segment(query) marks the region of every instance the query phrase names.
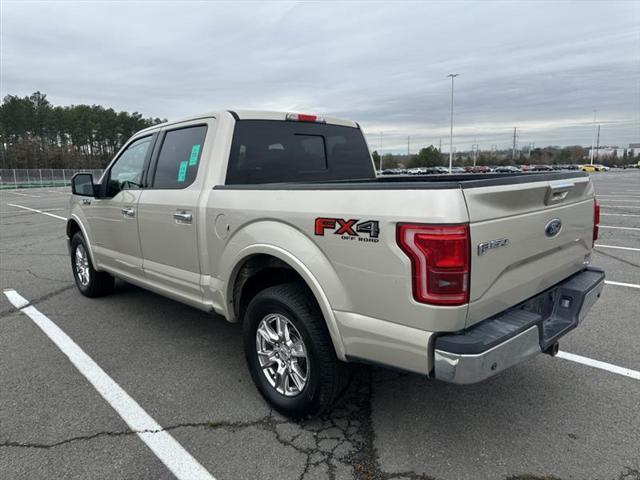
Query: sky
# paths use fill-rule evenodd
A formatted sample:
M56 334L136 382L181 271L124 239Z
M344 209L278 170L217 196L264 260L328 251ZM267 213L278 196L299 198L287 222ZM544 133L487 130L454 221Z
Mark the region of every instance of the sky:
M640 141L640 1L589 1L307 2L108 1L0 1L0 95L28 95L41 90L54 105L93 104L172 120L194 114L224 109L262 109L324 114L359 121L372 148L384 152L406 152L408 136L411 153L430 143L449 150L451 82L447 75L456 72L454 95L454 150L467 151L476 143L482 150L510 148L516 126L518 146L591 145L594 135L594 113L601 127L600 145L624 145Z

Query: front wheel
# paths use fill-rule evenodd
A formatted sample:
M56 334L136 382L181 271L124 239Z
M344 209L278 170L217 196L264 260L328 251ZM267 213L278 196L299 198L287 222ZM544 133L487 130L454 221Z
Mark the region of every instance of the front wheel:
M304 286L297 284L284 284L268 288L257 294L247 306L243 328L244 346L247 363L253 379L262 396L279 412L295 418L302 418L319 414L330 408L345 388L347 381L346 365L337 359L324 319L314 299Z
M113 290L114 284L114 277L106 272L102 272L96 271L92 263L84 237L79 231L72 237L71 244L71 265L76 285L80 292L87 297L96 297L108 294Z

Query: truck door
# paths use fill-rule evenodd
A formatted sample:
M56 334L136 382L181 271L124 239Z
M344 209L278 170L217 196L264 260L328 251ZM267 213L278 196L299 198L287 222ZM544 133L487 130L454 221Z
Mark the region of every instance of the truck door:
M199 164L205 144L205 137L212 124L212 119L198 122L190 122L180 126L173 126L163 131L158 141L157 152L152 161L147 180L148 188L143 191L138 202L139 229L143 260L143 268L147 281L182 297L186 296L196 302L202 301L200 282L201 275L198 242L198 232L203 226L199 225L198 204L207 167Z
M142 181L146 165L150 157L156 135L148 135L132 141L104 174L102 181L105 185L106 198L93 199L92 202L83 206L90 226L94 253L98 265L123 276L143 277L142 258L138 233L137 212L138 201L142 190Z

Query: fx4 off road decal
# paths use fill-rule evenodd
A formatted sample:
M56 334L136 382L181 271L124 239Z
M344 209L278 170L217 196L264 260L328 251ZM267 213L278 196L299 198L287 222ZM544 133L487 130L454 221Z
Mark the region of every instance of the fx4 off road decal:
M315 219L314 234L318 236L325 236L325 231L339 235L341 239L346 240L378 243L380 230L379 227L379 222L371 220L363 221L356 219L348 219L319 217Z

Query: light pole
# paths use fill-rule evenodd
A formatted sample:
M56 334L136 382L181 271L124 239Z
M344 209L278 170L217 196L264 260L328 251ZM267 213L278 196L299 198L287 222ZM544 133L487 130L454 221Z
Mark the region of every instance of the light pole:
M594 114L593 125L592 140L592 144L590 154L590 164L593 165L594 159L595 138L596 121L597 111L596 109L593 110Z
M380 142L379 155L380 161L379 159L380 168L381 172L382 170L382 140L383 132L380 132L379 142Z
M454 81L455 77L459 76L459 74L449 74L448 77L451 77L451 92L450 115L450 140L449 163L449 174L453 173L452 172L453 154L453 110L454 88Z

